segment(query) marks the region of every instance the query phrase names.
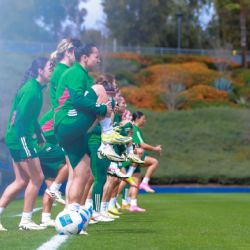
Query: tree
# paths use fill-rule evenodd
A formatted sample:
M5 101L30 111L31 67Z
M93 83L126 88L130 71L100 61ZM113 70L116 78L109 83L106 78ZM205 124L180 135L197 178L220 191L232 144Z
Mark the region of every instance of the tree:
M187 47L193 47L202 46L201 37L202 29L199 20L199 11L209 1L205 0L178 0L180 1L170 0L167 1L163 0L103 0L102 5L103 3L104 11L107 16L107 20L106 24L110 31L111 37L115 38L120 44L130 46L128 45L137 46L148 46L175 47L177 46L176 23L176 15L179 11L183 13L183 22L185 27L182 31L183 40L185 41L183 45Z
M250 0L215 0L215 4L219 21L219 26L220 30L221 38L224 43L227 42L231 43L235 48L241 47L242 61L242 66L247 68L247 43L249 43L247 37L247 25L250 21L249 17L247 17L247 13L250 9Z

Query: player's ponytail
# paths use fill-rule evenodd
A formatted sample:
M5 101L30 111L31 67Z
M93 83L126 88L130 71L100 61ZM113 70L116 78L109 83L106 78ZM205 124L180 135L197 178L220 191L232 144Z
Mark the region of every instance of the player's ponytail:
M39 57L39 58L33 60L31 65L25 72L19 88L20 88L29 80L35 78L37 78L39 73L39 69L44 69L45 66L48 61L48 58L43 57Z
M132 116L132 121L137 121L135 120L142 118L140 117L144 116L144 113L140 111L137 111L133 113Z

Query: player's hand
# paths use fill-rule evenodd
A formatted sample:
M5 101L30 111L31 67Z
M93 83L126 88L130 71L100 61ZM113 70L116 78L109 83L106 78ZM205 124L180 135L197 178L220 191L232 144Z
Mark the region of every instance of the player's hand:
M157 145L156 147L155 145L155 151L159 153L161 155L162 150L161 145Z

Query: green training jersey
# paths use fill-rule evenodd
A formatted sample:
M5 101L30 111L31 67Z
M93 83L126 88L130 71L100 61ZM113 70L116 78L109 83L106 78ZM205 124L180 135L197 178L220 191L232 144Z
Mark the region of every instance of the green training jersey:
M133 137L132 135L133 140L136 145L139 145L145 141L143 137L142 132L138 126L136 125L134 125L133 128Z
M65 71L70 67L65 64L61 63L58 63L54 69L50 79L50 91L51 105L53 109L56 108L57 104L56 97L56 90L58 86L60 78Z
M51 109L45 113L42 117L39 122L39 124L41 128L43 133L46 140L46 142L53 144L57 144L56 138L54 134L54 123L53 116L54 118L54 113L52 109Z
M79 63L75 63L72 67L65 71L60 79L56 94L57 103L57 107L55 110L55 123L54 127L56 128L65 117L69 116L76 118L71 122L75 122L80 114L80 113L84 113L88 117L93 119L98 115L105 116L107 109L106 105L96 104L96 99L90 98L88 94L91 87L93 83L93 79L88 75L88 70L82 67Z
M35 79L31 79L23 85L16 95L12 106L8 122L5 138L6 143L9 148L17 150L21 148L26 147L25 143L32 143L34 134L36 134L38 139L41 139L41 130L37 120L41 110L43 100L42 93L42 87L39 82Z

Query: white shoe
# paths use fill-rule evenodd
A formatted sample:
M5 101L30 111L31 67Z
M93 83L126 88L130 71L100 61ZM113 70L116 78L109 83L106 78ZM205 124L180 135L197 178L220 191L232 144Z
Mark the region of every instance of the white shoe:
M114 219L107 216L103 213L100 213L98 217L95 218L96 221L101 222L110 222L114 221Z
M40 226L45 227L55 227L55 220L51 219L49 219L40 223Z
M42 230L46 229L46 227L39 225L32 221L33 220L22 219L19 225L19 230Z
M127 159L123 156L121 156L116 153L113 148L112 145L108 144L107 145L103 145L99 147L97 154L100 159L105 158L109 159L110 161L117 162L123 162Z
M98 221L94 219L90 219L89 224L90 225L91 223L91 225L99 223L98 222Z
M112 214L113 213L107 212L105 215L111 218L116 219L120 218L120 216Z
M81 230L79 234L82 235L86 235L87 237L88 233L84 230Z
M67 204L66 203L64 199L63 200L62 195L60 191L53 191L48 188L45 190L46 194L47 194L57 202L63 205Z
M118 167L109 167L107 173L108 175L116 177L123 179L125 179L129 177L127 174L123 174Z
M3 226L0 222L0 231L7 231L7 229L3 227Z
M129 153L125 155L127 161L130 161L134 163L140 164L144 164L145 162L142 160L141 160L139 156L133 153Z

